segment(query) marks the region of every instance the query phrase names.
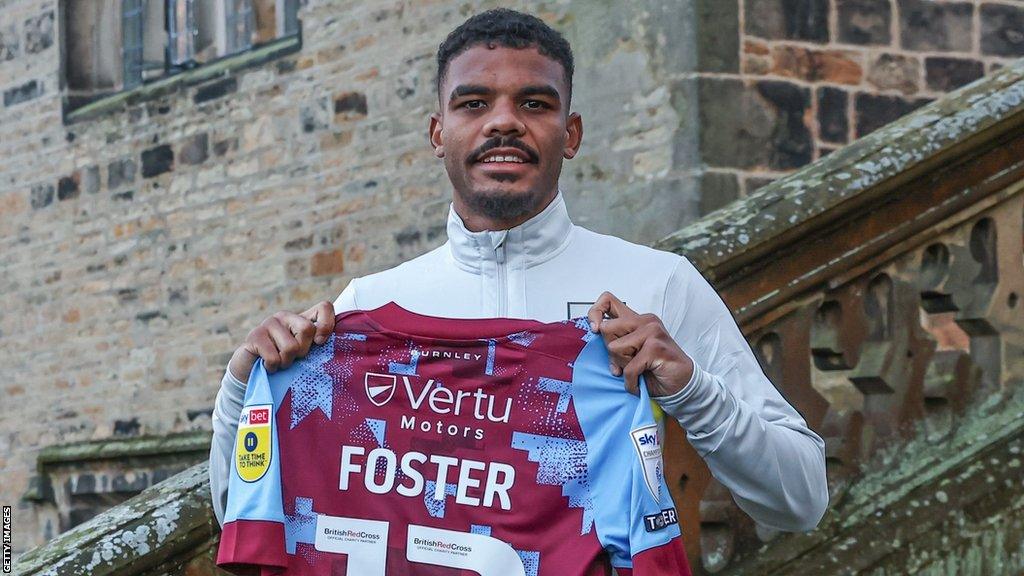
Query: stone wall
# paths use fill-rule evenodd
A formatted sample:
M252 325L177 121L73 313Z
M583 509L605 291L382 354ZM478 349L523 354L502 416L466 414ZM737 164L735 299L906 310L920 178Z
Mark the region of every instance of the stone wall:
M740 21L741 47L738 62L727 70L730 74L707 74L701 90L702 158L713 186L704 188L704 204L714 206L748 193L796 167L801 166L867 134L930 101L1024 55L1024 5L1017 1L879 0L740 0L737 16Z
M349 279L396 264L440 244L450 191L443 170L426 145L427 115L435 108L433 51L446 33L470 14L499 2L307 0L301 8L302 42L287 50L257 52L194 71L89 108L70 112L63 105L61 13L57 0L0 0L0 360L0 502L15 504L14 549L20 552L55 535L60 526L54 508L20 500L33 484L39 448L61 443L209 429L212 402L229 355L258 321L279 308L298 310L337 295ZM562 186L576 222L645 244L948 89L1024 51L1020 33L1024 9L1007 2L803 2L795 0L574 1L518 2L564 32L574 46L578 63L574 103L586 122L583 151L565 167Z

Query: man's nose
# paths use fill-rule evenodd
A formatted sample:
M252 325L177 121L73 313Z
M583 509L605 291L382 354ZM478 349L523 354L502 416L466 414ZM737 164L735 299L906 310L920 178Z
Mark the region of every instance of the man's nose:
M519 116L519 111L513 102L497 101L493 105L491 113L484 127L485 135L489 137L501 135L513 135L522 136L525 132L525 125Z

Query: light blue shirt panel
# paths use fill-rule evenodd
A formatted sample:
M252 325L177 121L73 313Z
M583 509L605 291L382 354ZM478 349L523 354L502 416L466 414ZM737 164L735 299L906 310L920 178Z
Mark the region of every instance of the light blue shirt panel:
M232 458L229 485L229 495L225 515L225 523L237 520L255 520L284 522L280 466L280 456L276 416L276 412L286 388L279 386L278 394L273 394L269 376L260 357L255 363L250 373L243 406L272 405L271 415L271 456L268 470L260 479L248 483L240 477L237 471L237 458Z
M639 398L625 391L623 378L610 375L608 351L601 337L595 337L588 342L575 361L572 382L573 400L579 422L588 446L587 465L590 472L590 488L594 506L595 527L600 541L608 552L614 567L632 568L632 556L651 548L665 544L681 534L677 523L652 532L646 532L644 516L658 514L663 510L674 507L664 476L660 475L660 501L656 500L646 484L643 465L630 432L642 427L657 426L646 385L641 375ZM622 482L627 470L629 483Z

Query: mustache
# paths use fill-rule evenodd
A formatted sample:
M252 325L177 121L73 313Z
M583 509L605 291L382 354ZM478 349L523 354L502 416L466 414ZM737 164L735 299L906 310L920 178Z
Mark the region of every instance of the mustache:
M525 153L529 162L534 163L538 161L539 157L538 153L517 138L513 137L493 137L486 141L469 155L468 159L468 163L473 163L488 151L498 148L515 148Z

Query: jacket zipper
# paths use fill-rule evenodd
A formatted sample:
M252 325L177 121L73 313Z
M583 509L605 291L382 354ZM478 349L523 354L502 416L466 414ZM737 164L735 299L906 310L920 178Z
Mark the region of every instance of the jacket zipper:
M507 287L505 254L505 239L495 250L496 254L497 270L498 295L497 310L497 317L505 317L507 314Z

